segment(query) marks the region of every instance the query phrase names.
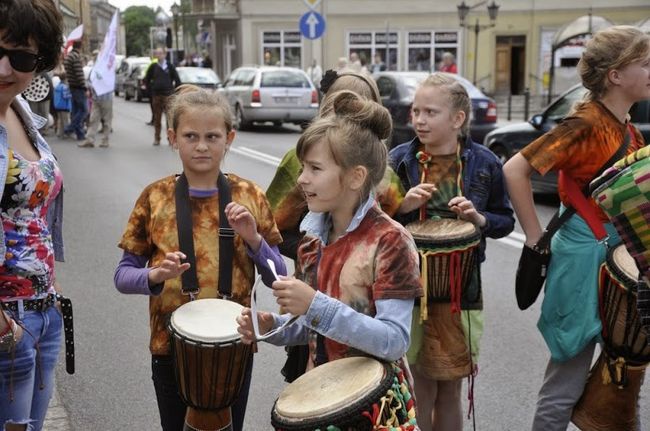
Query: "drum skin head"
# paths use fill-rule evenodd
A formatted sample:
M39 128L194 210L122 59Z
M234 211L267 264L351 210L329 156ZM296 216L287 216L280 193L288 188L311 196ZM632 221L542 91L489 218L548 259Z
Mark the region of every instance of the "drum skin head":
M364 397L380 384L385 374L385 370L383 364L371 358L363 357L350 357L326 363L311 370L297 379L282 391L275 405L276 412L288 421L296 421L313 418L337 411Z
M453 240L469 238L476 236L478 232L475 226L470 222L458 219L440 219L436 220L423 220L410 223L405 227L416 240L425 240L438 241Z
M631 280L638 280L639 274L638 269L634 260L630 255L625 247L622 243L621 245L617 246L613 252L613 259L617 267Z
M192 301L181 306L172 313L170 324L177 333L186 337L192 340L209 343L214 342L225 342L239 339L240 335L237 331L236 317L240 315L243 308L240 304L230 301L211 298Z

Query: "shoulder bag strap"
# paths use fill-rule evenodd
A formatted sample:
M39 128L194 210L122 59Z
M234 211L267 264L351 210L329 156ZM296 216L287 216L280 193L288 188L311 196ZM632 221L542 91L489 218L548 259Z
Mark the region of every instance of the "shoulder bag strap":
M190 268L181 275L182 285L183 294L196 295L200 291L196 269L196 257L194 248L191 207L189 197L189 186L184 172L176 181L175 190L176 216L180 251L184 253L186 257L185 262L190 263ZM219 201L219 291L221 297L230 298L232 289L232 265L234 249L234 232L229 225L225 213L225 207L231 200L230 188L226 177L221 172L218 179Z
M534 247L539 250L544 250L548 248L551 238L559 229L576 211L575 207L568 206L561 216L558 209L546 228L543 235ZM618 149L601 167L593 177L592 180L597 178L608 168L621 158L624 157L629 146L631 132L628 127L623 143ZM589 208L587 197L590 180L581 191L580 193L572 193L572 197L581 201L581 207ZM599 233L594 232L597 238L601 239L605 237L599 230ZM560 178L571 179L560 172ZM572 181L575 184L572 179L569 181L565 181L565 185ZM604 230L604 227L600 227Z

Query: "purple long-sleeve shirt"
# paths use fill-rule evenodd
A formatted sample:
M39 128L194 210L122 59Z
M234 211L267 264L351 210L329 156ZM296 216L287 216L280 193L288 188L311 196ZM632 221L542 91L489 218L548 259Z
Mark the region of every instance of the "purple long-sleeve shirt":
M149 256L140 256L125 251L115 271L114 278L114 282L116 287L119 292L127 294L160 295L164 283L154 285L150 285L148 275L152 268L147 267ZM251 249L247 247L247 253L253 260L259 273L262 275L262 280L268 287L275 281L275 277L268 266L267 259L271 259L274 263L278 275L286 275L287 271L286 266L277 246L269 246L267 242L263 238L260 247L257 253L253 253Z

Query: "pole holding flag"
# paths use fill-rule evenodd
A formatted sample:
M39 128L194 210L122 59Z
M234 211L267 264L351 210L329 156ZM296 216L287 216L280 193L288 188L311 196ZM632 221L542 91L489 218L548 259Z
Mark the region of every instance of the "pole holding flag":
M90 74L89 80L95 92L99 96L114 91L115 87L115 78L116 66L115 61L117 42L117 33L119 16L119 12L115 11L108 30L105 36L102 46Z

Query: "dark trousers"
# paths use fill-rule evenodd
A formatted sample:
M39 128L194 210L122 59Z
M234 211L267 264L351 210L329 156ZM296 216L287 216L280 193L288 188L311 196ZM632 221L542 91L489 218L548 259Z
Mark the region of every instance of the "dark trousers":
M159 143L161 138L162 116L165 115L166 128L170 126L166 113L168 96L164 95L153 95L152 99L153 119L155 131L155 136L154 138L155 142Z
M72 99L70 124L65 129L65 133L75 133L78 140L84 139L85 135L84 124L88 111L87 106L88 102L85 89L77 88L70 88L71 95Z
M187 407L179 396L175 376L173 360L171 356L160 356L154 355L152 358L152 377L155 389L158 407L161 419L162 431L182 431ZM251 358L238 399L232 407L232 411L233 431L242 431L251 380L253 361Z

